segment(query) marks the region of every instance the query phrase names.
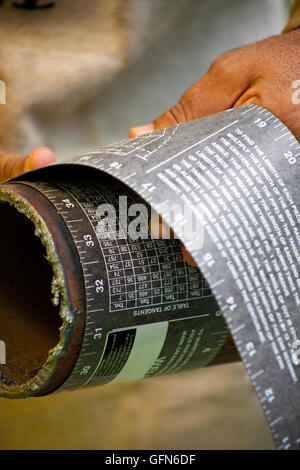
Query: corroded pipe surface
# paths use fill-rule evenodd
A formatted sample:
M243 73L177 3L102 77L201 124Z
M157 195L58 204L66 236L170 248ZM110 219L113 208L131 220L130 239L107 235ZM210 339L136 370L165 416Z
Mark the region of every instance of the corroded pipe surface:
M0 304L0 325L1 339L6 343L7 355L6 365L0 365L1 376L0 387L0 395L14 398L45 395L51 393L61 386L69 376L75 365L82 345L85 325L86 299L85 287L80 259L73 239L63 219L46 197L31 186L16 182L0 186L0 218L6 222L0 233L1 259ZM226 342L209 365L231 362L239 360L239 356L229 334Z
M1 219L6 222L0 233L1 257L0 310L0 324L1 338L6 344L6 364L0 366L1 374L0 394L12 397L22 397L49 393L56 389L68 376L73 367L80 349L84 328L85 294L78 255L63 221L44 196L31 187L15 183L2 186L0 197L1 202L0 207Z

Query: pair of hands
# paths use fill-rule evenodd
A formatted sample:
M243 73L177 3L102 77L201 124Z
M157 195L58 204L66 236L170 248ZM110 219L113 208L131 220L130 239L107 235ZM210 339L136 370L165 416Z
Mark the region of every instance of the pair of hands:
M132 128L129 135L135 137L151 131L174 125L248 103L258 104L268 109L286 124L300 141L300 109L292 98L293 94L298 91L291 85L300 79L300 63L299 59L300 47L300 29L294 31L269 38L220 55L211 65L208 71L198 82L185 92L177 104L157 118L150 124ZM30 156L24 157L0 151L0 181L48 164L55 162L55 156L51 150L45 147L34 149Z
M129 137L135 137L156 130L199 118L245 104L257 104L269 110L282 120L300 141L300 109L298 105L298 94L294 87L296 82L300 85L300 30L296 30L289 33L276 36L225 53L214 60L206 74L199 81L183 94L178 103L149 124L130 129ZM38 147L29 156L23 157L0 150L0 181L16 176L24 172L55 162L55 155L51 150L45 147ZM184 252L185 257L189 262L193 262L188 253Z

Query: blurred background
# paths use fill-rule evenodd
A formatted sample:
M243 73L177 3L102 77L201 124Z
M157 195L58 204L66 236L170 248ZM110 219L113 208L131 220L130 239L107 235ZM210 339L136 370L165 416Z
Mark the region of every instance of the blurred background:
M9 99L30 90L33 96L41 96L42 81L46 75L38 74L36 50L30 49L30 37L41 49L37 32L45 35L47 24L37 25L32 17L23 24L21 15L16 19L5 4L0 12L12 15L10 26L0 17L0 29L8 35L20 35L20 41L1 49L0 58L12 52L11 61L22 51L22 70L26 79L21 88L12 72L6 73L3 59L1 69L9 83L7 105L1 107L0 119L9 116L8 122L18 122L12 135L0 133L0 146L25 153L37 145L46 145L53 149L59 158L67 158L84 151L126 138L130 127L147 123L176 102L184 91L204 74L212 60L220 53L281 32L288 15L288 2L281 0L211 0L207 2L197 0L177 1L154 1L157 8L151 21L139 21L139 15L135 10L131 27L141 30L136 42L142 37L146 46L137 47L131 59L124 59L125 66L115 67L116 71L100 84L93 83L93 94L85 94L82 87L67 95L61 93L59 86L49 89L49 100L23 100L18 112ZM258 401L242 364L237 364L217 366L167 377L153 378L134 383L106 386L40 398L12 401L0 398L0 449L273 449L272 439ZM70 10L65 34L61 38L61 43L68 41L66 49L81 41L76 27L84 14L80 12L80 1L74 0L75 10ZM61 61L60 51L56 44L55 49L45 48L42 61L55 67L57 55ZM87 83L84 88L89 87L89 59L84 62ZM77 72L72 69L70 85ZM62 0L67 4L71 5L71 0ZM74 63L79 59L72 55ZM78 99L80 92L84 98Z

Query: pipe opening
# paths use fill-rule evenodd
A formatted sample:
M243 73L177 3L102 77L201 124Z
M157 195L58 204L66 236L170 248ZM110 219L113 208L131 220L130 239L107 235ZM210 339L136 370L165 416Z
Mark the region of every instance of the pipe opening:
M46 258L46 249L40 240L34 233L34 224L24 215L18 212L15 207L6 202L0 202L0 215L2 223L0 234L0 345L2 349L1 362L3 362L3 347L5 343L5 364L0 364L0 383L8 386L20 385L25 383L36 375L46 361L50 350L58 344L60 336L59 328L63 324L59 314L60 307L53 304L51 300L51 285L53 277L53 272Z

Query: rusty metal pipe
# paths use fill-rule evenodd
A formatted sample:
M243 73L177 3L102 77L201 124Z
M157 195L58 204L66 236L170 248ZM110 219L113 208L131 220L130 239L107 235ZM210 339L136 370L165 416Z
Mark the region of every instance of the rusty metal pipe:
M85 289L80 260L73 240L63 219L46 197L34 188L21 183L16 182L0 186L0 216L4 224L0 233L1 259L0 306L0 339L5 342L7 349L7 357L6 364L0 365L0 395L15 398L44 395L54 392L69 376L75 364L82 345L85 325ZM218 354L209 365L241 360L229 335L226 342Z
M85 295L79 258L75 247L62 219L44 196L31 187L16 183L2 186L0 197L0 212L5 225L0 232L1 262L0 326L1 338L5 343L7 352L6 365L1 365L2 382L0 386L1 394L8 397L23 397L51 393L67 378L76 360L80 348L84 330Z

